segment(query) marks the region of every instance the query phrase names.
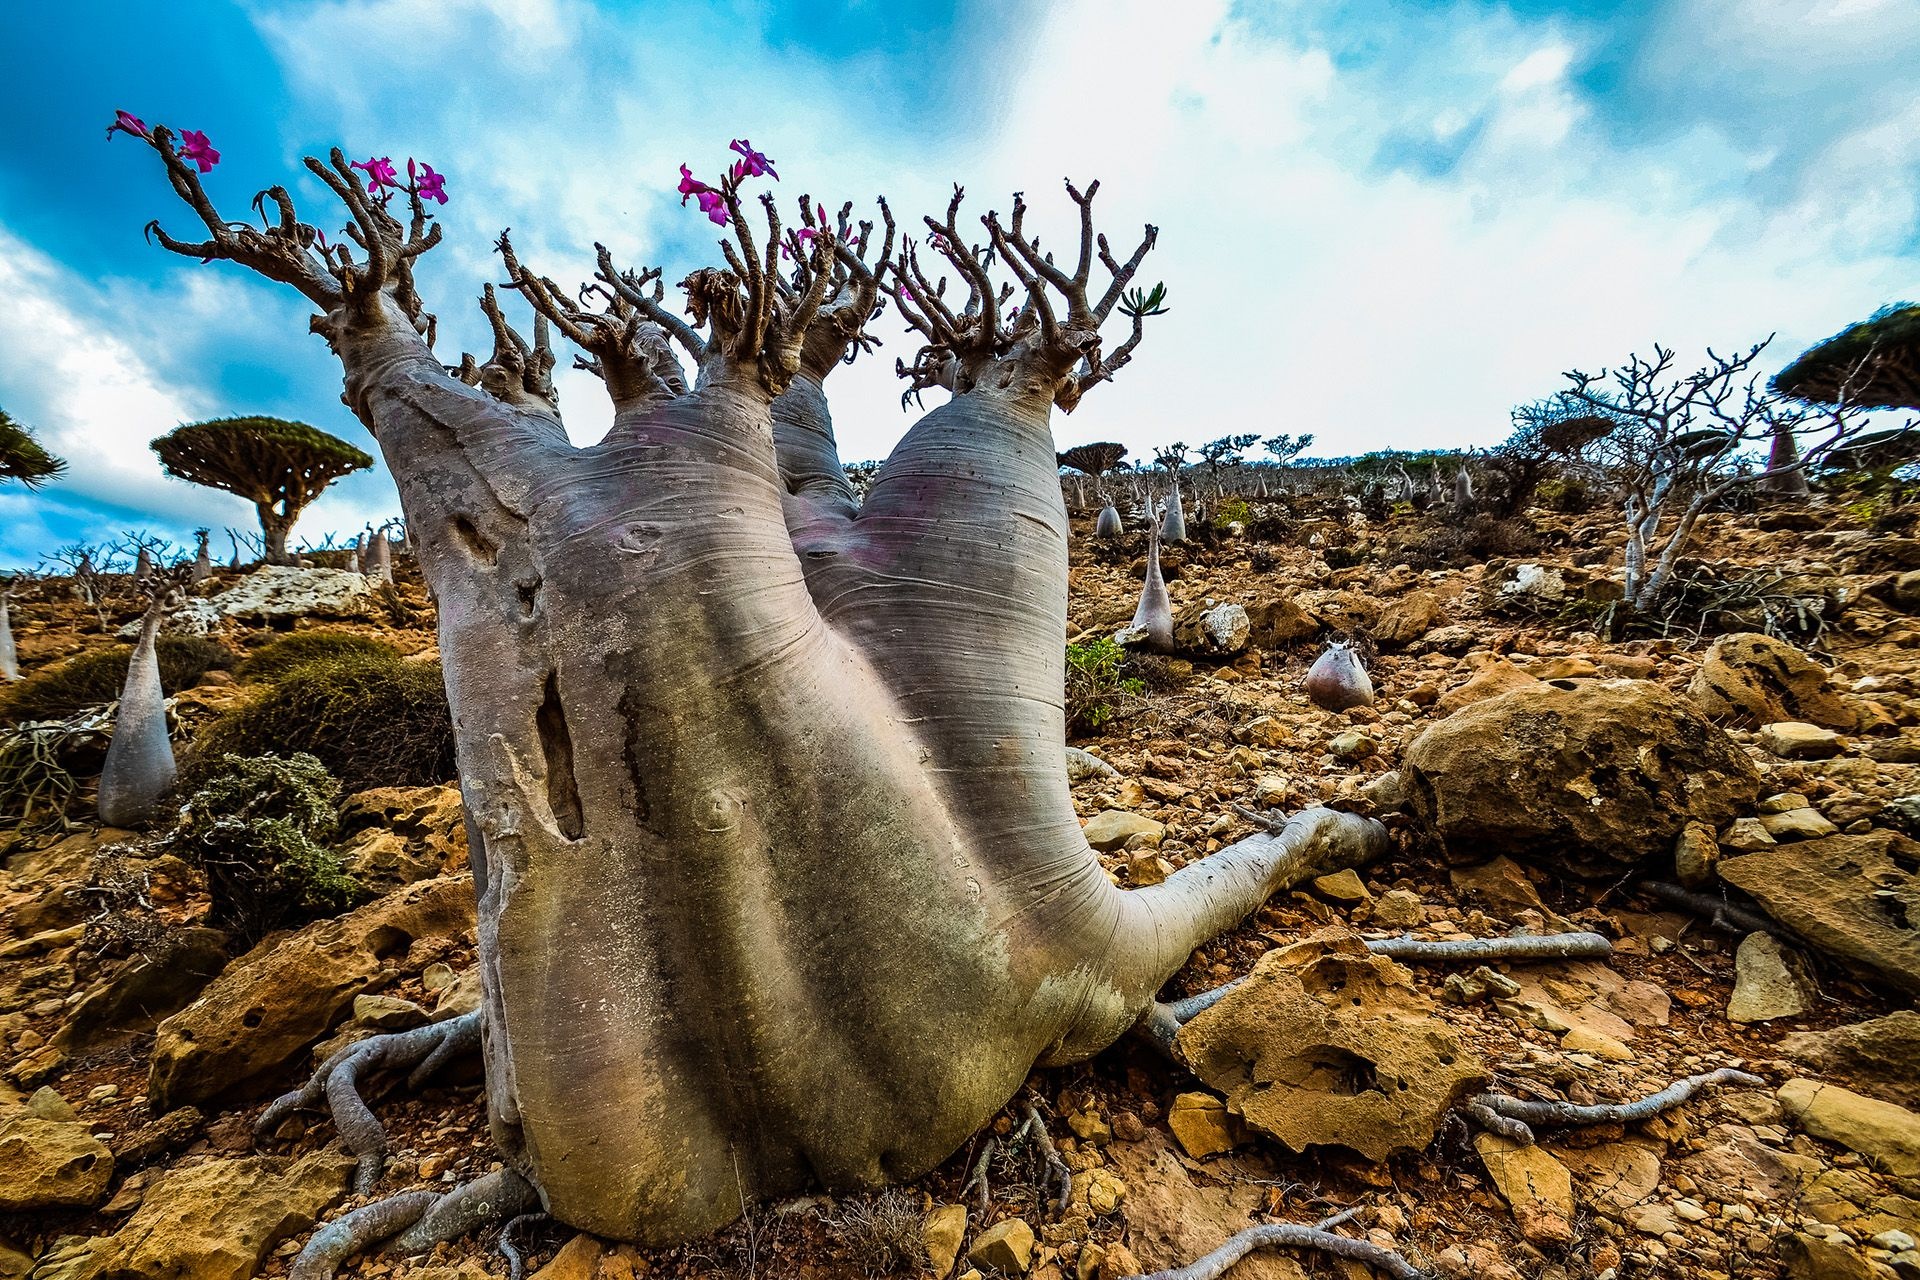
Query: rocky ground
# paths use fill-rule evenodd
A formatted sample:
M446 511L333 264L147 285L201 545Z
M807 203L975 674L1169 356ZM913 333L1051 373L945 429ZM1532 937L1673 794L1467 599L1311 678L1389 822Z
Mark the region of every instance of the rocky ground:
M763 1206L719 1237L667 1251L612 1247L536 1221L515 1237L542 1277L951 1275L1122 1276L1191 1261L1245 1226L1360 1211L1341 1229L1448 1277L1806 1277L1846 1280L1920 1276L1920 887L1920 578L1920 542L1862 529L1839 507L1718 515L1701 534L1703 581L1769 572L1765 599L1700 635L1683 616L1668 635L1605 641L1591 628L1605 603L1609 520L1540 515L1528 554L1427 570L1354 550L1395 547L1392 531L1318 518L1263 541L1257 527L1168 551L1183 654L1125 665L1079 686L1075 801L1117 881L1146 884L1255 829L1250 814L1326 803L1381 816L1395 833L1394 852L1376 865L1303 884L1197 955L1168 990L1177 997L1252 975L1180 1033L1177 1064L1143 1040L1032 1079L1029 1094L1075 1181L1065 1213L1052 1204L1021 1102L920 1185L876 1195ZM457 792L449 785L353 795L339 837L350 866L385 896L237 954L197 921L203 890L185 864L128 831L1 835L0 913L0 1278L281 1276L315 1222L352 1208L346 1156L323 1115L256 1144L252 1120L336 1046L473 1008L473 914ZM376 1104L393 1140L383 1191L467 1181L492 1165L478 1084L456 1071ZM1579 1103L1631 1100L1721 1066L1755 1073L1764 1085L1715 1088L1645 1121L1553 1128L1528 1146L1464 1122L1459 1105L1481 1090ZM1364 938L1492 938L1514 931L1595 931L1612 942L1606 959L1402 965L1366 952ZM1116 547L1076 536L1069 639L1087 646L1132 617L1144 537ZM53 589L15 606L25 667L107 644L91 613ZM1331 632L1365 636L1377 701L1343 713L1320 711L1301 692L1306 668ZM382 635L410 654L433 646L423 591L335 602L325 626ZM458 1278L508 1274L491 1233L418 1259L363 1258L345 1274ZM142 891L168 929L133 946L102 944L103 864ZM1262 1252L1228 1273L1238 1280L1372 1274L1361 1264L1308 1253ZM222 628L240 648L318 620L265 607ZM217 672L175 701L188 729L241 694ZM1769 614L1802 635L1822 620L1812 653L1759 634ZM987 1194L966 1187L984 1152Z

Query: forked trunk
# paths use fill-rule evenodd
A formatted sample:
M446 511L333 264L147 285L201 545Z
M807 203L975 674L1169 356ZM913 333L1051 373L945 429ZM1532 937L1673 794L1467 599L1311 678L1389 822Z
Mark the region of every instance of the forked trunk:
M176 768L166 723L165 700L157 658L156 641L164 606L157 602L146 613L122 689L113 732L99 784L97 809L102 822L113 827L138 827L152 816L155 803L174 781Z

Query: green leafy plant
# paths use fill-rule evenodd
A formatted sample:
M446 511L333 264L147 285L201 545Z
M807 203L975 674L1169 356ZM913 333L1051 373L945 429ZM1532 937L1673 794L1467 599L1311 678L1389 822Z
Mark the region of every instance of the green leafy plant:
M83 709L109 704L119 697L133 647L116 646L72 658L35 672L0 695L0 720L16 723L64 719ZM232 667L235 656L222 645L206 638L161 636L156 646L163 688L170 694L194 685L207 671Z
M180 825L167 838L167 847L206 874L211 901L210 924L230 931L249 945L274 930L340 912L364 895L361 887L325 843L336 830L335 801L340 785L322 763L310 754L298 753L288 757L222 755L214 764L214 771L182 807Z
M1122 673L1128 652L1109 637L1100 637L1083 643L1067 645L1066 649L1068 726L1070 734L1080 735L1096 732L1118 714L1117 701L1145 693L1145 682Z
M200 735L186 771L189 778L205 777L202 763L227 754L251 756L305 752L318 758L351 792L384 786L420 786L450 781L455 775L453 729L439 663L404 661L389 654L347 653L308 660L283 672L250 701L226 712Z
M237 668L236 673L242 680L271 681L310 661L355 656L377 659L397 660L399 655L392 645L375 638L340 631L316 630L296 632L278 637L251 653Z

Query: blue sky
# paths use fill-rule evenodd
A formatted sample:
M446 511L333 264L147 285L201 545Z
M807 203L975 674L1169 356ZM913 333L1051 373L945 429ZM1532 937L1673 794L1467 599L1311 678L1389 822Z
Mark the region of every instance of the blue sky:
M715 254L708 228L671 193L679 162L716 171L730 137L748 136L779 163L782 193L866 202L883 190L904 214L935 210L958 180L982 210L1021 189L1054 226L1065 216L1060 178L1102 178L1102 222L1118 244L1151 219L1162 231L1147 277L1167 281L1172 305L1122 379L1055 423L1061 444L1113 437L1136 450L1241 431L1313 431L1324 453L1497 442L1511 404L1553 391L1563 368L1601 366L1658 340L1695 354L1777 335L1773 364L1889 300L1920 295L1920 7L1909 0L1550 0L917 2L587 4L584 0L363 0L8 6L0 14L0 404L73 462L68 479L37 493L0 489L0 564L27 564L57 544L144 528L182 541L194 525L252 527L244 503L162 478L145 441L182 421L244 412L301 418L373 449L340 401L338 368L307 330L301 298L231 267L179 260L142 242L146 220L187 228L150 152L101 133L115 108L208 133L225 156L209 185L230 217L245 217L254 191L288 178L306 216L337 226L298 157L337 142L355 155L418 156L450 175L445 240L421 271L447 360L486 346L475 297L500 228L512 227L523 258L561 281L586 277L594 240L677 277ZM831 385L847 457L882 456L906 426L891 371L907 342L883 319L884 346ZM341 483L301 523L313 538L397 512L384 470ZM562 376L562 408L577 439L597 437L611 413L587 374Z

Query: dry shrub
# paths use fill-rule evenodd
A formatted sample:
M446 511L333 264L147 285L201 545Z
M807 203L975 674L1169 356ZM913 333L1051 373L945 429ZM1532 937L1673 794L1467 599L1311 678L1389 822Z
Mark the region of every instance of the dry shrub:
M131 646L116 646L69 659L32 673L0 695L0 719L15 723L64 719L84 709L106 705L119 697L133 650ZM218 642L200 637L160 636L156 648L163 688L170 693L195 685L207 671L232 667L234 655Z

